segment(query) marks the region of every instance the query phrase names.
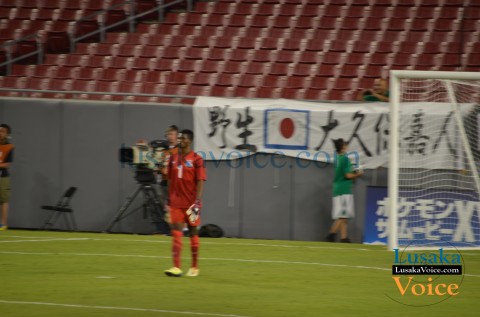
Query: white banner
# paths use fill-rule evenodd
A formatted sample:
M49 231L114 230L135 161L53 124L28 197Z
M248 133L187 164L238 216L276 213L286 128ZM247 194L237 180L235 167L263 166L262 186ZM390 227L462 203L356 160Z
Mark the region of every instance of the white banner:
M194 116L195 150L207 160L230 160L248 156L258 152L279 154L304 159L331 163L334 159L334 148L332 140L342 138L349 142L348 154L352 161L367 168L374 168L387 165L388 158L389 126L389 105L384 103L337 104L304 102L283 99L261 100L197 97L193 111ZM408 142L409 160L418 168L417 158L435 154L449 154L451 142L457 140L458 136L452 134L456 130L449 128L455 124L449 105L438 103L412 103L405 106L405 110L402 114L402 135L406 135L404 142ZM428 122L430 128L423 130L424 122ZM408 129L413 131L410 136Z

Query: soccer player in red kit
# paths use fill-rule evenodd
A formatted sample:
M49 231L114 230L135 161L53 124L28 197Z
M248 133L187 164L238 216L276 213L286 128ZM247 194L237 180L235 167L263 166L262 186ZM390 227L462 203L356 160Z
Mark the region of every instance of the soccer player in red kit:
M181 131L179 138L179 151L170 157L168 165L168 189L169 197L168 206L172 231L172 251L174 267L165 271L165 275L177 277L184 275L181 269L181 258L183 230L185 224L189 226L191 253L192 251L192 262L191 267L187 273L187 276L199 276L198 262L199 240L197 227L200 225L200 216L201 200L206 173L202 157L197 154L191 149L194 136L191 130L186 129Z

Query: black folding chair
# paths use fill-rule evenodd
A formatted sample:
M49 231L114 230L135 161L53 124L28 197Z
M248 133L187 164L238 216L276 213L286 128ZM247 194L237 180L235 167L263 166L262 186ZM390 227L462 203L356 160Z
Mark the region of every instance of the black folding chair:
M56 205L52 206L46 205L40 207L44 210L53 211L46 220L42 229L48 230L52 228L63 213L68 230L69 229L77 230L77 227L73 213L73 210L70 205L70 201L77 190L77 187L69 187L65 192L58 201Z

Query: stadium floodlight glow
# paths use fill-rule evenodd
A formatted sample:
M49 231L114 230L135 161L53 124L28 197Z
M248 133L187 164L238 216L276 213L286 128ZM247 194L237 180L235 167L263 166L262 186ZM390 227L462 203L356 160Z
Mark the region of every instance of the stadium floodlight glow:
M427 248L432 245L445 247L480 248L480 181L478 171L480 164L480 73L401 70L391 70L390 75L390 143L388 193L388 246L390 250L413 243L419 248Z

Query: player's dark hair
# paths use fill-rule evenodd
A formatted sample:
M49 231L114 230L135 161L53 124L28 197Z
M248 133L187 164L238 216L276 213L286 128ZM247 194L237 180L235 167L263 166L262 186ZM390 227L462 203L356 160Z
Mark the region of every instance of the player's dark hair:
M0 128L4 128L6 129L8 134L11 134L11 127L7 124L0 124Z
M178 126L174 125L170 125L167 129L167 131L173 131L178 132L179 130Z
M184 129L180 132L183 136L184 135L188 136L189 140L193 141L194 137L194 135L193 131L192 131L188 129Z
M342 138L338 138L340 139L333 140L334 146L337 153L339 153L342 149L345 144L347 144L347 142Z

